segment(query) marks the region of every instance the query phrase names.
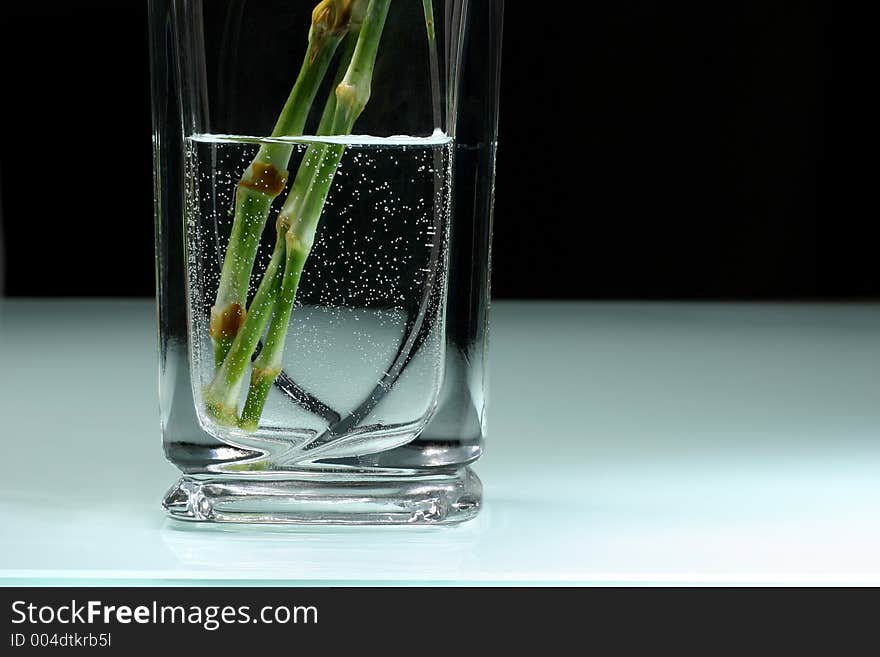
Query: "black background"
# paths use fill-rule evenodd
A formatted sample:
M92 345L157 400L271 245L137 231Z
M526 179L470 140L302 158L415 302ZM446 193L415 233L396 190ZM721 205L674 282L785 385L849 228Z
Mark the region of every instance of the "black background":
M753 2L688 3L619 0L605 3L507 2L492 288L496 297L569 298L824 298L877 296L880 287L865 215L838 203L828 122L831 87L831 2L765 0ZM148 42L146 1L44 0L38 3L3 3L0 13L3 100L0 104L0 187L8 295L85 296L152 295L154 287ZM115 179L95 176L109 157L114 161ZM99 193L104 200L100 205L83 202Z

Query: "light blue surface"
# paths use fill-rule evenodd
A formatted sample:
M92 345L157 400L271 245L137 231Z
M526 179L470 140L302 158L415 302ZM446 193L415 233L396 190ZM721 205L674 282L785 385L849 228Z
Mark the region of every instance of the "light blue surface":
M496 303L492 318L490 439L487 455L476 467L485 484L486 508L476 521L454 528L310 528L207 530L166 522L158 502L175 477L175 470L163 460L158 433L154 309L149 301L6 301L0 304L0 439L5 466L0 481L0 582L10 584L300 583L880 583L880 306Z

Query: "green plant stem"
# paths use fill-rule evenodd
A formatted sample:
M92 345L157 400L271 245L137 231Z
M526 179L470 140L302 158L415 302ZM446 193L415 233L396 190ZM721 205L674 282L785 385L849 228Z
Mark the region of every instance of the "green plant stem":
M313 173L309 187L303 199L291 208L290 225L285 236L286 259L281 288L267 336L260 354L255 362L250 386L241 421L241 427L251 431L257 428L269 389L281 370L281 362L292 310L303 269L308 258L322 212L345 148L343 144L322 144L323 156ZM335 105L328 135L349 135L369 99L375 62L391 0L370 0L348 68L335 89Z
M290 315L287 311L287 318L274 317L262 350L252 366L249 392L242 413L240 424L244 429L256 430L271 386L281 372L280 354L276 346L280 340L283 344L284 335L280 335L282 324L286 328ZM305 152L295 180L278 217L283 218L286 225L290 225L293 217L300 215L304 201L315 184L315 180L324 175L322 166L328 145L321 143L312 143ZM353 55L361 25L353 23L346 38L333 89L340 83ZM317 133L320 137L331 134L335 116L336 102L335 92L331 92L327 99ZM277 241L272 257L285 257L286 238ZM276 295L282 292L280 285L274 288ZM305 263L304 256L300 265L300 275ZM295 284L298 288L299 276ZM284 235L286 230L278 235Z
M302 203L312 186L316 173L320 167L326 148L326 143L315 142L310 144L306 150L293 183L279 215L289 218L294 216L298 213ZM343 45L343 49L332 86L334 90L341 81L349 65L356 46L361 27L361 22L353 17ZM331 92L326 100L316 135L325 136L332 134L333 122L335 116L336 104L335 92ZM365 6L369 0L356 0L355 5L361 4Z
M281 270L285 262L286 246L286 233L294 216L298 214L323 160L325 144L314 143L307 149L276 223L276 243L261 284L237 335L233 338L209 388L205 391L206 405L214 418L224 424L235 424L238 420L236 413L240 389L250 359L266 328L271 310L281 290ZM341 81L353 55L360 28L360 18L354 8L333 88ZM263 402L271 385L280 373L280 365L273 374L263 361L253 363L251 387L264 388ZM335 93L331 93L325 105L318 130L319 134L329 134L335 117L336 101ZM251 413L254 402L249 395L250 404L245 404L244 415ZM361 3L366 4L366 0L356 0L354 7Z
M253 365L249 390L242 414L240 427L252 431L257 428L268 393L273 383L281 371L282 365L281 359L292 310L302 273L311 249L322 209L344 150L343 146L334 144L325 149L319 166L315 172L309 192L302 202L294 222L298 227L295 231L289 230L282 234L284 243L282 251L285 255L284 272L272 320L260 353ZM240 381L229 380L229 384L236 389L240 385Z
M423 9L425 16L427 33L429 44L434 44L436 39L435 30L435 26L433 8L433 0L423 0Z
M244 371L257 344L267 324L281 285L286 226L278 221L276 245L262 280L252 301L245 321L233 340L228 354L215 374L213 381L204 392L204 396L207 410L214 418L224 424L232 425L238 421L237 413L241 376L237 378L238 384L234 383L236 379L233 372ZM228 381L234 381L232 385L227 385Z
M287 181L287 169L293 146L282 142L263 143L239 181L235 195L233 224L221 271L221 276L215 303L211 310L211 335L214 345L215 364L220 367L246 317L245 309L252 270L261 235L273 200L283 191ZM272 137L301 136L316 93L338 46L347 31L351 0L322 0L313 11L308 47L297 79L272 132Z

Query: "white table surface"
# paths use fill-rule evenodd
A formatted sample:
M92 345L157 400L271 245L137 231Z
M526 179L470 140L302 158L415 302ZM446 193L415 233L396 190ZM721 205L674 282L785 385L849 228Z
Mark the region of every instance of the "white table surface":
M490 431L487 454L476 466L485 486L485 510L477 520L454 528L327 528L200 529L166 520L158 502L176 472L163 458L158 431L154 307L150 301L0 301L0 442L4 465L0 479L0 584L101 584L280 583L320 585L414 583L880 583L880 305L559 304L496 303L492 310Z

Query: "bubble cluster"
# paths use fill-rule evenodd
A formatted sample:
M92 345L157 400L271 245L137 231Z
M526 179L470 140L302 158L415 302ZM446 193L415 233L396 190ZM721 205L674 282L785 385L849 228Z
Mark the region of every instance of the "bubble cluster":
M358 139L348 143L331 185L311 251L300 281L283 363L300 384L344 412L359 401L383 377L415 316L430 316L432 337L423 341L418 354L399 381L410 388L398 396L395 389L367 421L379 421L388 425L418 422L435 403L442 373L442 326L450 205L452 143L435 137L422 140L411 137L381 140ZM195 358L204 385L214 375L207 328L220 277L221 267L233 224L233 208L238 181L260 147L259 140L206 136L188 141L186 189L188 272ZM263 231L251 278L251 295L256 291L276 243L275 220L306 153L307 143L293 143L288 188L274 201ZM268 423L283 431L322 430L300 407L271 398L266 409Z

